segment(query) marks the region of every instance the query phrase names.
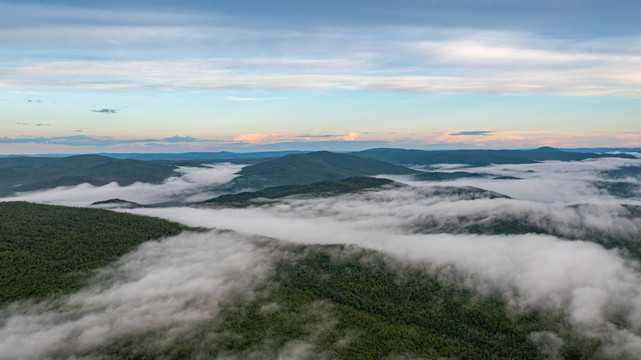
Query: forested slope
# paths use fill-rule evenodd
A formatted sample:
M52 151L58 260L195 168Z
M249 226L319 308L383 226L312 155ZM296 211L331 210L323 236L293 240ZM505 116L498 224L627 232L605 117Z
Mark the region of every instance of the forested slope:
M173 170L177 167L171 163L152 162L126 159L122 160L98 155L79 155L60 158L42 158L22 157L0 158L0 196L10 195L16 192L20 192L88 183L95 185L104 185L112 182L116 182L121 185L126 185L138 182L158 183L171 176L176 174Z
M105 265L120 256L132 250L142 242L181 232L186 227L165 220L98 209L77 208L37 204L22 202L0 202L0 306L14 300L47 296L51 294L68 292L80 287L91 271Z
M298 154L288 155L275 159L249 166L240 171L240 176L233 181L232 186L236 189L244 189L248 188L259 189L276 186L308 184L326 180L338 180L356 176L368 176L382 174L416 174L420 172L377 160L366 159L351 155L321 151L305 154Z
M566 359L595 359L595 349L598 343L572 334L556 316L535 311L518 314L509 310L505 302L489 296L476 294L413 267L406 267L373 251L334 245L318 246L294 246L292 255L285 257L276 264L276 270L269 282L255 290L256 296L253 300L229 299L222 307L219 317L170 336L168 330L152 331L123 338L103 347L89 351L82 355L110 359L172 358L274 359L279 358L330 359L544 359L533 339L533 332L554 331L561 334L564 342L559 355Z
M395 183L391 180L382 178L378 178L357 176L341 180L327 180L305 185L286 185L275 187L269 187L258 191L224 195L198 203L198 205L235 207L243 207L253 205L259 205L266 202L268 203L273 200L295 195L323 197L324 196L332 196L389 185Z

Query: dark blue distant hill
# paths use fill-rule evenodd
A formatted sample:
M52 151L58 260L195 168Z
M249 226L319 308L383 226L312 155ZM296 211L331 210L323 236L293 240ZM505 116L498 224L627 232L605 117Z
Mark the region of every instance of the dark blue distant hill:
M383 161L394 164L407 166L412 165L457 164L463 164L473 166L484 166L492 164L512 164L533 163L552 160L567 161L575 161L584 160L589 158L612 157L635 158L630 155L620 154L582 153L565 151L549 147L543 147L538 149L528 150L445 150L433 151L398 149L373 149L357 152L351 154L356 156Z
M101 153L100 155L121 159L147 160L161 160L180 161L203 160L217 160L221 161L230 160L253 159L260 159L275 158L291 154L300 153L306 153L302 151L279 151L253 152L243 153L222 151L220 152L199 152L177 153Z
M536 149L527 150L527 151L536 152L563 152L562 150L547 146L543 147L540 147Z

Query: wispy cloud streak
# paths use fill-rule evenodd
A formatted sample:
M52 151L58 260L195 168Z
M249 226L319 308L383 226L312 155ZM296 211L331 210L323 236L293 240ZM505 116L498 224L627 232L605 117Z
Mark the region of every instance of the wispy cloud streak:
M325 29L301 28L297 33L287 29L257 29L250 25L207 27L200 24L193 27L183 25L166 34L163 27L112 27L120 42L140 38L144 33L145 43L161 53L160 44L181 48L185 44L173 35L179 33L194 40L196 49L214 40L229 52L226 58L213 58L200 55L186 58L163 57L170 60L141 60L100 58L96 60L78 59L42 60L34 59L28 62L11 62L4 66L0 88L43 88L98 89L118 91L173 90L216 90L261 89L284 90L337 89L440 93L472 93L483 92L524 94L543 93L584 96L640 96L638 89L641 82L641 46L637 40L624 38L614 43L600 39L570 42L557 39L546 39L530 33L503 31L486 31L479 34L469 30L442 28L429 28L431 36L417 36L417 28L402 29L346 27L339 33ZM251 47L257 44L270 44L271 51L260 57L251 57L229 44L239 42ZM259 101L255 98L238 97L229 99L239 101ZM393 34L372 39L371 33Z

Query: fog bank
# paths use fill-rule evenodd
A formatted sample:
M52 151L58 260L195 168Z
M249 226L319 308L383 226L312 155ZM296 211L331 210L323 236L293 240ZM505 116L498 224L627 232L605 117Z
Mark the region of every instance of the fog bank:
M594 185L594 181L609 181L602 172L641 164L641 159L607 159L573 162L548 162L536 164L500 165L464 170L522 178L518 180L504 180L472 178L446 182L417 182L405 177L394 177L411 186L394 187L324 198L288 198L271 205L238 209L179 207L120 210L138 214L156 216L194 226L235 230L240 233L186 234L159 242L148 243L102 272L109 285L94 285L65 300L58 311L48 312L44 303L33 307L19 304L1 314L3 321L0 331L0 353L10 354L14 358L36 358L51 354L75 354L68 349L83 349L134 332L166 326L180 328L200 319L215 317L217 301L234 292L251 294L251 285L269 271L270 259L279 252L248 238L254 235L273 237L287 242L307 244L352 244L384 252L431 272L435 269L449 269L468 288L502 297L516 310L541 309L559 314L580 334L603 341L602 354L607 357L625 356L634 357L641 353L641 264L622 248L638 246L641 239L641 198L616 198ZM89 187L85 185L22 195L22 200L80 205L115 197L138 202L189 201L212 197L212 193L202 192L207 186L229 182L240 168L234 164L202 170L186 169L181 178L173 178L160 185L136 184L126 187ZM489 198L480 191L461 186L474 186L509 195L514 199ZM554 334L532 334L536 339L556 339ZM639 183L638 178L624 180Z
M427 217L443 221L479 214L489 217L514 213L528 217L545 229L577 235L587 231L617 232L629 236L640 233L641 225L638 218L624 216L627 209L611 203L606 206L568 207L560 203L539 203L525 200L493 199L462 200L456 196L434 196L434 187L411 188L407 187L364 192L329 198L305 199L287 199L276 205L242 209L177 208L171 209L135 209L130 212L162 217L194 226L223 227L246 233L264 235L295 243L316 244L347 243L381 251L416 264L424 264L426 271L439 267L452 267L467 288L503 297L516 309L541 309L561 314L577 331L586 336L604 340L605 344L601 351L619 355L641 353L641 275L638 262L627 259L619 250L609 250L593 242L564 240L554 236L535 234L511 235L484 235L444 233L418 234L415 226Z
M212 231L205 233L185 233L159 241L146 242L135 251L124 256L116 262L100 271L93 284L57 302L29 303L14 303L0 312L0 358L8 360L17 359L73 358L94 347L102 345L127 335L168 328L173 329L166 334L179 334L200 322L212 319L217 313L220 302L232 296L251 297L253 285L262 281L270 274L271 261L279 252L263 239L248 237L229 232Z
M184 203L202 201L223 194L217 187L230 182L245 165L222 163L197 167L179 167L176 171L181 175L170 177L160 184L142 183L138 182L125 186L121 186L116 183L112 183L102 186L94 186L86 183L74 186L66 186L44 190L17 194L16 196L0 199L0 201L24 201L73 206L89 206L94 202L117 198L142 204L151 204L167 202L173 202Z

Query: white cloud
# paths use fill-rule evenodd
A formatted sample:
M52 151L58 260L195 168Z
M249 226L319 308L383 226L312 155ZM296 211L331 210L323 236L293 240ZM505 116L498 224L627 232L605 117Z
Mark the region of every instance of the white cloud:
M592 161L569 163L546 163L533 166L541 177L556 173L554 183L548 189L568 181L564 189L572 194L557 201L543 197L542 201L530 200L489 199L465 200L430 186L415 188L394 188L322 199L291 199L272 206L242 209L135 209L130 212L167 218L193 226L223 227L246 233L264 235L295 243L318 244L347 243L379 250L418 264L425 263L428 270L433 267L452 265L467 287L483 292L502 295L515 308L539 308L562 314L575 330L586 336L605 340L602 351L612 354L635 354L641 350L641 275L638 262L630 262L616 250L608 250L596 243L577 240L569 241L547 235L526 234L522 235L419 234L422 225L436 227L447 221L460 228L468 224L483 224L494 219L518 219L551 233L570 238L584 238L606 243L609 237L631 241L641 235L641 223L638 218L630 217L617 200L594 190L587 197L577 183L594 179L600 170L611 169L637 160L628 160L607 164L612 158ZM513 182L512 190L527 197L532 183L523 180ZM512 171L524 171L530 165L502 165ZM578 207L566 206L578 200L584 205ZM485 170L509 171L497 166ZM641 205L638 200L625 202ZM622 318L625 325L618 324Z
M348 243L382 251L419 264L425 262L432 265L425 267L452 265L464 280L466 286L485 293L500 294L516 308L536 308L550 310L564 315L576 330L587 336L606 339L606 348L616 350L615 342L620 341L628 347L617 350L633 354L641 349L641 274L615 251L609 251L597 244L580 241L567 241L544 235L473 235L433 234L420 235L408 233L413 221L422 215L447 216L443 206L456 204L458 210L450 208L455 214L466 216L460 209L467 208L468 212L485 213L499 210L506 200L455 201L456 199L429 199L422 194L412 190L406 192L389 190L381 192L319 200L294 200L270 208L233 210L189 209L136 209L134 213L163 217L194 226L222 226L246 233L261 234L296 243L317 244ZM542 218L546 215L554 217L555 206L538 206L534 204L528 209ZM616 316L624 316L627 326L619 331L614 331ZM577 226L568 219L557 218L558 226ZM607 221L609 214L607 209L596 215ZM641 224L631 222L634 231L638 234ZM600 226L589 221L583 225L596 227ZM493 201L497 201L496 207L489 204ZM529 204L521 203L524 208Z
M545 70L528 71L520 69L497 73L482 71L467 76L441 75L428 76L422 75L402 75L359 73L345 74L341 72L329 73L318 73L309 71L305 73L291 73L276 71L265 71L259 74L245 74L241 71L221 70L204 61L164 62L104 62L66 61L62 63L42 63L34 67L7 71L13 75L0 81L0 88L59 88L98 89L120 91L139 91L152 89L169 91L184 90L228 90L251 89L292 90L335 89L449 93L488 92L521 94L532 93L549 93L584 96L612 95L621 96L639 96L636 70L630 68L625 77L621 75L621 69L567 69L561 77L557 71ZM68 77L61 83L58 77L64 74Z
M618 45L610 45L606 39L571 43L559 40L539 38L529 34L502 32L476 34L468 30L431 29L435 36L418 36L415 28L397 29L392 36L380 37L377 42L365 35L368 29L344 28L344 33L328 33L321 29L307 29L299 33L276 29L256 29L249 27L210 27L198 25L193 27L109 27L89 30L99 33L115 31L121 35L106 33L105 38L124 41L141 38L145 46L162 53L160 45L171 44L175 47L184 46L183 38L194 40L193 46L215 42L229 54L224 58L206 58L199 54L180 59L158 61L106 60L33 60L5 65L1 88L57 88L102 89L118 91L167 90L215 90L260 89L284 90L339 89L453 93L486 92L523 94L544 93L584 96L625 96L638 97L641 83L641 55L637 39L619 39ZM238 52L237 41L249 47L267 43L272 45L270 53L253 58ZM389 68L390 56L396 65Z
M250 296L253 285L267 278L270 272L274 249L268 246L257 246L256 241L227 232L212 232L206 233L186 233L159 241L148 242L115 263L101 270L97 278L102 280L66 298L54 305L45 302L40 304L16 303L0 311L0 351L3 359L11 360L57 358L74 358L90 348L142 331L172 327L174 336L216 316L220 302L232 295L245 297Z
M641 205L641 201L616 199L586 185L602 176L599 172L633 164L639 165L640 159L599 159L579 162L554 162L518 165L497 165L472 170L507 175L520 175L525 180L470 180L472 184L507 192L518 199L478 199L429 184L419 187L394 187L335 197L310 199L291 198L271 206L244 209L174 208L141 208L122 211L165 218L191 226L227 228L247 235L254 234L277 238L286 242L309 244L353 244L387 253L430 271L436 267L451 267L466 287L485 293L501 296L516 309L543 309L559 314L581 335L603 340L601 351L611 357L638 354L641 349L641 264L624 256L620 250L606 250L601 244L611 240L634 241L641 233L641 219L631 215L621 203ZM527 225L556 236L533 234L511 235L467 235L464 230L469 225L485 226L498 219L517 219ZM220 178L204 169L197 172L187 169L184 180L204 184ZM112 297L101 289L98 297L86 296L88 290L80 293L82 304L100 300L103 304L130 296L125 292ZM57 314L45 313L45 323L36 322L36 334L54 332L49 326L60 321ZM78 338L80 346L112 335L95 329L97 335ZM21 329L30 321L26 314L18 313L14 329ZM69 193L50 191L52 201L65 203ZM459 233L439 233L439 227L449 224ZM151 292L144 301L152 303L163 300ZM139 278L134 267L122 275L134 279ZM151 280L160 282L156 287L165 288L162 276L151 276ZM169 285L173 266L178 265L167 266ZM59 339L41 342L48 347ZM72 322L71 328L77 333L80 326ZM34 194L32 201L48 193ZM193 247L184 250L186 257L192 251ZM41 321L42 313L37 312L36 320ZM588 240L568 241L563 238ZM158 192L167 189L159 185ZM145 326L157 326L152 321ZM195 243L206 241L204 236Z
M611 63L616 61L633 59L641 61L637 56L624 56L616 54L596 52L581 48L574 45L568 48L567 44L560 44L552 42L545 44L537 43L535 39L529 39L525 36L520 36L507 41L499 35L477 36L452 40L420 42L416 44L416 51L426 56L428 61L434 61L465 64L475 66L504 66L509 65L522 67L541 66L589 66L595 63Z

